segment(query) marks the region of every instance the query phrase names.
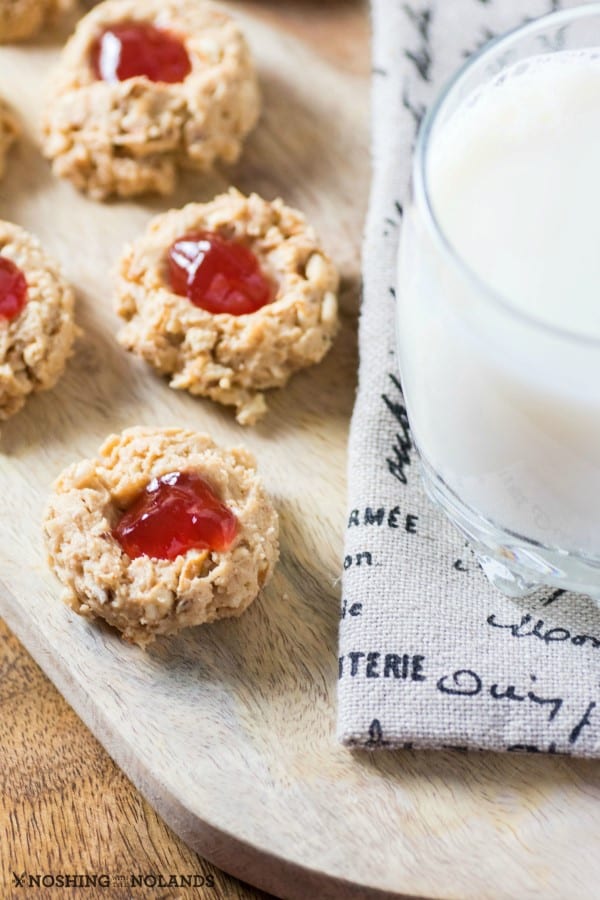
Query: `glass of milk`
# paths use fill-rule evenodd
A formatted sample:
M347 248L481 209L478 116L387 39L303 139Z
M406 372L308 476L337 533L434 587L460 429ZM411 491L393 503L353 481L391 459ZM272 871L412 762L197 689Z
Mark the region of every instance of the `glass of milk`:
M419 451L427 491L471 541L489 579L505 593L517 597L543 584L572 589L600 598L600 3L592 3L530 23L491 44L467 63L441 95L423 123L415 153L412 204L407 211L400 253L397 316L400 370L414 441Z

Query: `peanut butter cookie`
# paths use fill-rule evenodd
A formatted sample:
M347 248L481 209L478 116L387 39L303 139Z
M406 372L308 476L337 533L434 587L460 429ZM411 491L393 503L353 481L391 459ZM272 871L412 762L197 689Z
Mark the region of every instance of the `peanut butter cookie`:
M57 265L42 249L37 239L18 226L0 220L0 419L7 419L21 408L30 393L52 388L62 373L77 331L74 321L74 294Z
M128 247L120 262L118 313L127 323L118 335L121 344L170 377L170 386L235 407L240 424L253 424L267 411L263 390L284 385L295 371L320 361L329 349L337 329L337 272L302 215L279 200L268 202L254 194L247 198L233 189L208 203L193 203L153 218L144 235Z
M4 176L6 165L6 158L11 147L22 131L16 116L12 110L4 101L0 99L0 179Z
M221 450L208 436L177 428L159 429L133 428L107 439L96 458L73 464L57 479L43 525L50 564L65 588L65 599L78 614L102 618L122 632L124 638L144 647L160 635L171 634L190 626L239 615L249 606L270 576L278 556L278 518L256 473L254 458L244 449Z
M105 0L82 19L64 50L44 121L44 151L57 175L68 178L81 190L100 200L112 194L130 196L149 191L167 194L173 190L178 165L206 172L219 160L231 163L239 157L244 139L257 121L260 103L257 81L249 49L237 25L221 7L205 0Z

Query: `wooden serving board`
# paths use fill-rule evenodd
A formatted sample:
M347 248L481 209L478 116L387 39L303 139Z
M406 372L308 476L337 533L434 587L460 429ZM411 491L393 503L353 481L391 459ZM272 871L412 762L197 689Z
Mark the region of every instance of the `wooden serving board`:
M164 818L188 844L228 872L281 896L331 898L411 895L436 898L593 898L599 882L600 765L569 759L455 755L448 753L351 753L335 743L336 642L345 504L345 449L356 374L355 330L359 247L368 177L367 81L329 66L295 40L245 16L244 22L260 66L267 110L231 180L244 190L255 189L269 197L279 194L308 213L344 273L343 332L324 364L297 376L286 390L272 395L270 416L252 432L239 428L228 411L172 391L142 364L125 355L116 344L110 272L124 242L137 235L153 212L192 199L205 199L225 187L225 180L185 180L172 202L94 204L52 178L34 143L43 97L39 86L57 54L56 47L4 49L0 55L0 86L26 119L28 136L10 163L9 178L0 189L0 214L32 230L62 262L79 295L78 315L85 332L66 375L53 392L33 398L23 412L3 427L0 442L0 483L3 494L0 557L0 612L104 746ZM183 425L209 431L223 444L245 443L254 451L281 515L282 559L269 588L240 620L221 622L160 643L147 654L124 644L109 630L78 618L60 603L58 586L46 569L39 525L50 482L67 463L94 453L106 434L133 425Z

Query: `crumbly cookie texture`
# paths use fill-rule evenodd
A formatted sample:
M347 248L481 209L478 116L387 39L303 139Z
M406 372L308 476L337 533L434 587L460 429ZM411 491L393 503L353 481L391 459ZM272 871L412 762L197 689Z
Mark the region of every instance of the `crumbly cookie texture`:
M44 25L74 7L76 0L0 0L0 42L4 43L25 39L39 32Z
M96 458L70 465L56 481L43 526L50 564L65 588L65 600L78 614L102 618L122 632L124 638L143 647L158 636L226 617L237 617L244 612L270 577L278 556L278 517L256 473L254 457L244 449L221 450L208 436L177 428L161 429L134 428L108 438ZM238 519L238 533L229 550L222 552L191 550L170 562L145 556L130 560L111 533L122 513L153 478L176 471L193 471L205 478Z
M128 196L150 191L167 194L173 191L178 165L206 172L218 161L236 162L244 140L259 118L260 102L257 80L249 48L237 25L218 5L205 0L105 0L84 17L64 49L44 121L44 151L57 175L70 179L77 187L99 200L112 194ZM124 21L150 22L181 37L193 68L181 83L157 83L141 76L114 83L95 79L89 60L92 43L107 26Z
M118 335L121 344L170 377L170 385L236 408L238 422L253 425L267 410L263 390L283 386L293 372L320 361L329 349L338 327L337 302L338 275L336 268L322 250L313 231L299 212L284 205L280 199L269 203L254 194L247 198L233 189L205 204L193 203L153 218L145 234L127 248L121 260L117 310L127 323ZM187 298L174 294L167 283L166 254L175 239L195 230L207 230L246 243L256 255L264 272L278 285L274 301L247 315L213 314L193 305Z
M0 255L8 257L22 270L27 282L28 300L22 312L12 320L0 319L0 420L6 420L21 408L29 394L53 387L63 371L78 330L74 321L74 293L64 278L58 266L42 249L37 239L21 228L11 223L0 221Z
M5 101L0 99L0 179L4 176L6 165L6 158L11 147L21 132L21 127L15 114Z

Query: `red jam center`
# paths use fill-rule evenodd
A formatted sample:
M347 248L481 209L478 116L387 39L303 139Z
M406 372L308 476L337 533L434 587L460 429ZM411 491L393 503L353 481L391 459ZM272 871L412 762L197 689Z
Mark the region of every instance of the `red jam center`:
M254 312L271 301L273 297L273 286L261 270L258 260L252 251L242 244L225 238L217 233L197 231L180 237L171 247L168 254L170 285L174 292L187 298L195 305L213 313L227 313L233 315L242 315Z
M18 316L25 306L27 301L27 283L23 273L8 257L0 256L0 318L11 320Z
M95 76L99 79L112 83L138 76L144 76L154 82L174 83L183 81L192 69L186 49L181 40L174 35L147 23L127 22L111 26L103 31L91 47L91 63Z
M230 546L237 532L237 518L214 493L206 480L193 472L174 472L152 480L124 514L113 531L113 535L130 558L134 559L143 556L159 559L173 560L191 549L200 549L224 551Z

